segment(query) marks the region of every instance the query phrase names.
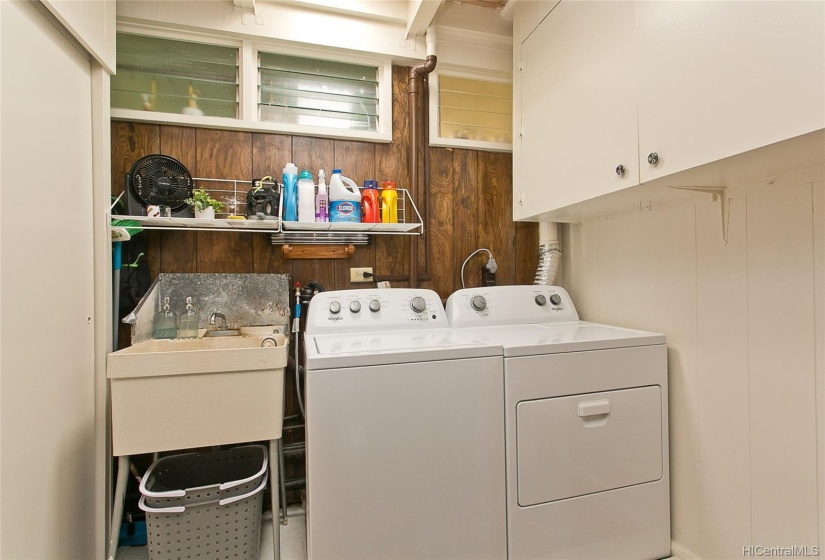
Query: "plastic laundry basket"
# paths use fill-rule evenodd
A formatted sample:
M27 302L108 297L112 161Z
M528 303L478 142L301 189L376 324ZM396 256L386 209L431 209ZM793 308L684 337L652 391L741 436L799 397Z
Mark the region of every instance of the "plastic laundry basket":
M194 504L246 494L257 488L267 471L268 461L267 447L260 445L248 445L225 450L202 453L192 453L163 457L154 462L141 481L140 492L145 498L146 505L155 508Z
M263 492L267 482L267 455L265 446L245 446L230 450L165 457L155 462L143 478L139 506L146 514L149 556L151 560L182 560L188 558L258 560ZM176 489L169 486L174 482L184 482Z

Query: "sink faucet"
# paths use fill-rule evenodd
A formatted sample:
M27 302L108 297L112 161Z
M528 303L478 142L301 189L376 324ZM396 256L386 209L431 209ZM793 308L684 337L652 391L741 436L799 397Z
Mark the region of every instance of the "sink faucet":
M227 330L227 322L226 317L223 313L213 312L210 316L209 325L216 325L216 319L219 318L222 320L222 326L219 326L219 330Z

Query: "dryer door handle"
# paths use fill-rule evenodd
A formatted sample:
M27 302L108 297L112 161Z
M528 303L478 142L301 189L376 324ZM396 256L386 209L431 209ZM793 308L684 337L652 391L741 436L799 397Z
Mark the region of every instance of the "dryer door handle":
M610 413L610 404L609 400L600 400L596 401L584 402L578 404L578 417L586 417L600 415L605 415Z

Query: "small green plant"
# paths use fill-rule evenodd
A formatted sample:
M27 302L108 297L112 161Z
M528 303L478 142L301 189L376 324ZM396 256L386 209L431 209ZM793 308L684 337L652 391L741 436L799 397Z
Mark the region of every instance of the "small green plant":
M186 203L192 206L199 211L201 211L210 206L214 208L215 212L220 212L224 209L225 205L224 203L214 199L202 188L197 188L193 190L191 198L186 199Z

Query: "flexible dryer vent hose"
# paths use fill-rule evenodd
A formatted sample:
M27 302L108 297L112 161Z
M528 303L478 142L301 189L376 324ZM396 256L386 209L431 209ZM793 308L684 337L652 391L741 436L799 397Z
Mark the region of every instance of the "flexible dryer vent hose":
M536 274L534 281L534 285L554 285L559 267L561 258L560 242L556 241L544 243L539 246L539 261Z

